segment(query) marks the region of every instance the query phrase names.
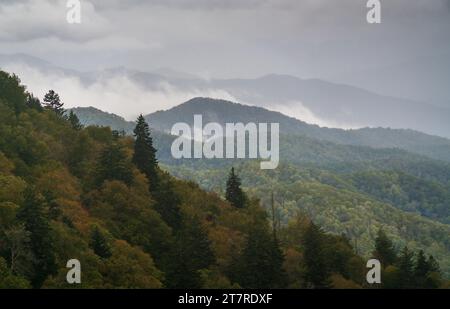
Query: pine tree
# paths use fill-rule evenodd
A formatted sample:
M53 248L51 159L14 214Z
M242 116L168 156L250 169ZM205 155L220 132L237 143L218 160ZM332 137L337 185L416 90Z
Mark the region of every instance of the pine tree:
M129 163L125 152L122 145L117 142L113 142L108 146L104 149L100 156L96 171L97 175L97 185L102 185L104 181L109 180L116 180L121 181L128 185L132 184L133 178L132 170Z
M329 266L327 265L326 254L324 246L324 234L322 230L312 222L311 223L305 232L303 242L303 250L305 269L306 267L305 276L305 287L312 288L322 289L331 287Z
M395 263L397 258L395 250L392 242L381 228L378 231L377 237L375 240L375 249L372 255L381 262L382 267L386 268L386 267Z
M183 251L193 267L198 270L207 268L215 262L214 252L212 251L211 242L208 236L206 229L198 218L194 217L187 221L184 225L184 227L180 234L180 241Z
M440 287L442 283L442 279L441 272L439 264L434 258L431 254L428 258L427 263L429 272L428 272L423 288L434 289L438 288Z
M244 208L245 206L246 201L246 197L244 193L241 188L241 182L240 178L235 174L234 166L229 175L226 186L226 200L230 202L234 207L239 208Z
M111 248L107 240L103 234L101 232L97 226L93 229L91 236L91 239L90 246L93 250L95 254L104 259L109 259L112 255Z
M34 109L40 112L43 111L43 108L39 99L33 96L33 94L27 93L26 106L29 108Z
M137 120L137 124L134 130L135 142L134 149L133 162L137 167L140 171L146 175L150 183L150 187L152 192L156 190L158 186L158 162L156 158L156 150L153 145L153 140L151 136L149 126L142 115L140 115Z
M62 103L58 94L53 90L49 90L49 91L44 97L44 106L49 109L53 110L57 115L62 116L64 115L65 111L63 107L65 103Z
M158 177L158 185L157 190L152 193L153 196L156 201L155 208L161 216L164 221L171 227L175 230L181 229L182 217L180 207L181 200L177 193L173 190L173 184L169 176L161 173L161 177Z
M255 226L249 233L245 247L241 255L234 259L231 266L230 273L231 279L239 284L243 288L260 289L281 288L285 287L286 281L285 273L283 269L284 256L278 243L273 237L273 235L266 226Z
M414 271L415 280L416 282L416 286L419 287L424 288L425 286L427 277L430 271L431 270L424 252L425 251L421 250L418 253L417 257L416 264Z
M429 271L432 272L439 273L441 272L439 264L434 258L432 255L430 255L427 262L429 266Z
M82 129L83 127L83 125L81 124L79 119L77 115L71 111L70 112L68 118L68 120L70 123L73 129L78 131Z
M11 75L7 73L0 70L0 100L9 106L14 110L17 116L27 108L26 101L25 86L21 85L21 81L19 77L15 74Z
M40 288L45 280L50 275L55 274L56 270L52 232L48 220L45 215L43 198L32 188L28 188L25 193L25 197L23 205L18 214L19 220L23 223L25 228L30 234L30 244L33 257L33 272L31 280L32 286L35 288Z
M399 288L414 288L414 253L405 246L403 250L402 250L398 259L398 282Z
M199 271L203 269L206 269L215 263L215 258L207 232L198 218L194 217L184 224L183 228L179 231L176 244L172 258L172 264L167 274L166 285L170 288L201 288L202 286L201 277Z

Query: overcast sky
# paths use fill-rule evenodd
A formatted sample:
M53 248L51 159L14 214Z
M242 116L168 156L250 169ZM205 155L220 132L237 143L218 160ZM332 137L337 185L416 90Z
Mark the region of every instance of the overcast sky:
M61 66L88 71L107 67L124 66L146 70L165 67L197 74L206 77L253 77L271 73L291 74L301 77L316 77L325 78L343 73L422 58L450 54L450 0L382 0L382 25L369 25L366 21L366 0L125 0L82 0L82 25L69 25L66 21L66 0L0 0L0 53L25 53L48 60Z

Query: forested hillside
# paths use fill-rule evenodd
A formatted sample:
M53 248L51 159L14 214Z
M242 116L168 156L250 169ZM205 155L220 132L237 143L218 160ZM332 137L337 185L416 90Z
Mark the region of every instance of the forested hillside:
M239 122L246 123L252 122L273 123L280 123L280 134L298 137L306 137L315 141L328 142L340 145L364 146L379 149L383 148L400 149L434 159L443 161L450 162L450 139L434 136L411 130L382 128L366 128L354 130L346 130L320 127L316 125L311 125L297 119L275 112L254 106L248 106L227 101L204 98L195 98L169 110L156 112L145 117L153 129L162 132L169 133L174 123L180 122L193 123L193 115L202 114L204 123L213 122L224 124L228 122L235 123ZM76 108L71 110L79 116L82 123L89 125L109 126L114 129L132 133L133 123L113 114L106 113L94 108Z
M423 249L433 254L441 263L442 269L448 274L450 267L450 226L428 219L420 214L418 209L411 213L403 211L403 206L389 203L368 194L355 187L353 178L357 179L358 174L346 176L342 176L315 168L297 168L291 165L281 165L277 170L267 173L259 169L259 165L255 163L242 163L236 166L242 178L244 186L248 193L259 197L267 209L271 209L271 192L274 192L277 217L281 224L286 224L299 212L305 214L321 225L327 231L339 235L343 234L350 239L355 250L360 254L366 257L371 256L373 241L379 228L383 228L392 239L398 249L406 245L411 248L418 249ZM223 191L220 181L227 173L226 169L220 168L199 169L186 166L166 166L174 175L188 179L197 179L203 188L219 192ZM442 214L434 213L434 217L444 218ZM370 188L377 190L375 181ZM426 210L431 211L435 207L431 207Z
M194 180L205 189L224 194L222 182L232 165L238 166L244 180L244 186L255 196L263 200L266 209L270 209L268 188L273 188L279 209L280 220L285 224L299 211L306 211L310 217L321 222L327 231L348 236L360 254L369 255L377 226L386 228L395 241L396 246L400 248L406 244L415 248L430 250L442 261L442 268L448 275L450 269L449 224L450 164L399 149L408 144L421 149L425 153L433 149L434 141L447 141L413 131L381 129L366 129L350 131L327 129L306 125L299 127L299 121L255 107L249 107L219 100L195 99L171 110L159 112L146 117L152 126L166 131L170 131L170 125L178 121L192 122L193 113L202 113L204 121L231 122L237 114L237 121L281 121L285 129L280 138L280 158L282 165L274 172L261 172L257 164L244 160L174 160L170 154L170 147L173 137L159 131L154 131L155 143L159 149L159 157L165 168L180 178ZM376 148L330 142L325 140L335 140L336 136L344 136L352 144L375 142ZM314 201L306 206L303 198L295 192L305 190L304 194ZM318 139L306 136L309 129L321 134ZM118 130L124 127L122 122L115 121L114 125ZM102 125L108 121L100 119L109 116L104 113L97 123ZM396 148L381 148L384 144ZM371 229L367 228L368 223L376 227Z
M227 171L220 180L212 178L225 192L224 196L202 190L196 183L177 179L163 171L159 166L151 133L143 117L139 118L133 131L134 138L108 128L84 127L75 114L66 112L57 92L49 91L42 103L26 91L17 77L0 71L0 288L286 288L352 288L369 287L365 280L365 257L358 255L361 249L349 236L326 233L316 224L329 223L319 218L312 223L306 211L294 212L283 225L278 220L269 220L276 212L268 213L252 191L242 191L241 187L251 187L260 175L254 174L252 183L244 173L240 180L241 169ZM374 239L366 239L364 250L383 261L385 279L381 287L448 287L437 262L446 262L430 255L432 250L421 251L395 248L389 238L398 236L391 229L391 223L381 223L373 226ZM344 195L330 187L318 187L331 205L310 197L315 185L299 187L293 200L303 203L341 209L342 217L347 213ZM66 262L77 258L82 264L82 284L68 285ZM425 220L417 218L417 223L428 229L434 228ZM365 198L355 193L350 199L359 199L365 204ZM441 225L442 233L446 232L447 226ZM394 216L390 221L399 223ZM373 209L380 205L373 202Z
M307 123L280 113L267 110L260 107L243 105L227 101L208 98L195 98L166 111L156 112L145 117L153 127L159 131L169 132L173 124L179 122L193 123L193 114L203 114L203 123L216 122L221 124L242 122L247 123L251 122L262 123L280 123L280 133L287 135L299 135L322 141L345 145L367 146L375 148L396 148L427 156L431 158L450 162L450 139L428 135L417 131L400 129L378 128L368 128L353 130L346 130L321 127Z

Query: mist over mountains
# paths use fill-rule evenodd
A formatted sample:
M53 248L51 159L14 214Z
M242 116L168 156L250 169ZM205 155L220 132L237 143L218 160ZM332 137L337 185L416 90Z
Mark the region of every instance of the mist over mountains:
M195 97L209 97L263 107L270 110L277 111L306 122L324 127L349 128L379 127L416 130L426 133L441 136L450 137L450 109L444 105L440 106L419 101L397 98L378 94L356 87L333 83L317 79L301 79L293 76L273 74L254 79L213 79L209 80L168 68L162 68L149 73L120 67L100 71L82 72L61 68L40 59L20 54L6 56L0 54L0 67L19 74L23 80L36 95L42 97L49 86L64 94L63 99L68 107L86 107L91 106L123 116L130 120L142 113L146 114L170 108Z

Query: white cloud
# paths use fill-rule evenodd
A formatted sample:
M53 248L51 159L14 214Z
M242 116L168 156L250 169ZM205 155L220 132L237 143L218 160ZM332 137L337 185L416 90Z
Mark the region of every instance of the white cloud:
M78 76L72 75L62 72L46 72L45 74L38 70L23 64L9 64L4 67L5 71L13 72L19 75L23 84L28 85L28 90L32 92L41 99L50 88L54 90L60 94L66 108L75 107L87 107L92 106L102 110L120 115L129 120L133 120L140 114L146 114L160 110L167 109L180 104L195 97L208 97L234 101L237 100L225 91L219 89L215 89L184 91L179 90L169 83L165 82L158 84L156 90L149 90L135 83L125 74L117 74L101 78L88 85L82 82Z
M273 103L266 104L266 108L272 111L275 111L303 121L310 124L314 124L323 127L333 128L350 129L356 129L364 127L364 125L355 123L347 123L341 122L331 119L326 119L315 114L311 110L307 108L303 102L299 101L290 101L288 102L284 102L283 104Z

